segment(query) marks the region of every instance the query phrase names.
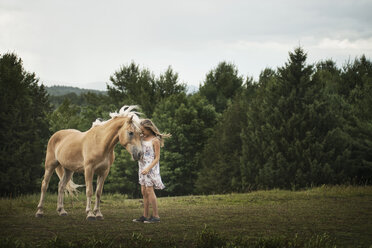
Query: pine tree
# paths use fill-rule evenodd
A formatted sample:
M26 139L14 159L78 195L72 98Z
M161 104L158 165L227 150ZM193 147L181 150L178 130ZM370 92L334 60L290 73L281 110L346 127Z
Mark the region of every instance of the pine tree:
M196 188L198 193L217 193L236 192L243 191L240 162L240 158L242 155L242 144L240 134L247 121L246 116L246 109L247 105L254 94L256 87L257 86L253 84L252 79L248 79L240 94L236 95L231 103L224 112L222 116L214 128L211 136L208 140L201 155L201 168L198 174L198 178L196 182Z
M141 69L133 62L127 66L123 66L110 77L110 82L111 80L113 86L107 85L108 95L112 99L113 103L119 107L126 105L140 105L143 112L149 116L152 114L154 108L153 104L155 100L155 79L153 74L147 69Z
M50 106L44 86L39 86L35 74L26 72L23 67L22 60L14 54L5 54L0 57L0 138L0 186L2 195L9 194L16 194L33 192L39 189L40 179L42 172L41 164L44 157L47 140L49 134L47 116L50 110Z
M153 120L162 132L170 133L173 136L165 141L165 146L161 151L160 165L162 178L166 187L165 192L172 195L182 195L194 193L194 186L197 178L197 174L200 169L200 155L209 136L210 137L217 120L217 114L213 106L207 103L205 99L197 94L187 97L185 93L173 95L160 103L155 109Z
M159 76L159 78L155 78L154 74L147 69L142 69L133 62L128 66L123 66L110 77L113 86L108 85L107 87L109 96L112 100L114 104L120 107L124 105L139 105L146 116L151 118L156 105L162 100L174 94L185 92L186 88L184 84L179 84L178 79L178 74L174 72L170 66L165 73Z
M181 93L186 91L186 85L184 84L180 84L178 80L178 73L175 73L171 67L168 67L168 68L163 75L162 73L156 80L155 85L156 98L156 102L159 102L164 99L172 95Z
M306 55L301 48L297 48L294 52L289 54L290 58L284 67L279 68L275 76L270 76L259 90L257 95L248 111L248 123L242 134L243 140L243 148L242 165L246 174L244 183L259 187L276 187L289 188L335 182L342 171L339 167L341 162L349 156L345 134L342 129L342 106L338 98L333 95L327 95L324 84L311 65L306 65Z
M346 101L350 106L350 113L347 119L347 131L350 136L351 150L350 158L345 169L345 173L351 177L355 183L366 183L371 182L372 178L372 65L371 61L367 60L365 56L361 56L352 63L347 64L341 74L340 92Z
M80 115L81 107L71 103L72 102L68 99L70 98L65 98L65 99L59 107L50 115L49 119L50 127L50 131L53 133L63 129L79 129L79 124L80 126L81 119Z
M235 65L224 62L218 64L216 69L210 71L207 75L203 85L201 85L199 90L201 95L205 97L215 108L218 113L222 113L226 108L228 106L228 102L235 96L236 92L239 92L242 86L243 82L243 78L240 76L238 76L238 71Z

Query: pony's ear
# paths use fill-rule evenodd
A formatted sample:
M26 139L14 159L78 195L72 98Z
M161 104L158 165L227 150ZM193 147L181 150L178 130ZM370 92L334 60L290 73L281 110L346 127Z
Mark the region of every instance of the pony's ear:
M128 122L129 124L133 123L133 115L132 115L129 120Z

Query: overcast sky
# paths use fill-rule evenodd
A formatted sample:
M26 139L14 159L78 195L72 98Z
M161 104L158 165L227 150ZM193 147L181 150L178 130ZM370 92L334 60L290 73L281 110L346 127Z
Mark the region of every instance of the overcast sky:
M332 58L340 66L360 55L365 54L368 59L372 59L372 0L187 0L154 0L150 1L138 0L133 1L119 0L0 0L0 54L13 51L23 60L25 69L36 74L45 85L69 85L78 87L105 90L109 77L123 65L127 65L133 61L143 68L147 68L158 76L170 66L179 74L180 82L196 86L203 82L206 74L222 61L232 62L236 65L241 75L257 78L262 70L267 67L274 69L283 65L288 59L288 52L301 45L308 54L308 64Z

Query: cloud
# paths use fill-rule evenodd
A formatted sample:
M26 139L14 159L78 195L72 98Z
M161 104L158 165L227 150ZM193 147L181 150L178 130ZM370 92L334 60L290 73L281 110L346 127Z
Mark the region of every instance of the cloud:
M238 41L223 43L218 42L214 45L219 46L223 49L239 51L250 51L250 50L254 51L261 50L280 51L288 51L292 48L292 44L291 43L275 41L254 41L240 40L236 40Z
M159 76L170 64L180 76L180 80L190 84L197 85L204 80L206 73L222 61L233 62L244 75L257 76L266 67L275 68L284 64L288 57L288 52L301 45L308 54L310 63L329 58L343 62L349 58L364 54L368 57L372 57L372 29L370 29L372 0L340 0L336 2L332 0L315 0L309 1L287 0L231 0L201 0L178 1L170 0L148 1L110 0L106 1L90 0L69 1L23 0L0 0L0 53L15 51L22 59L27 70L34 72L45 82L75 82L81 86L104 87L110 75L122 65L133 61L149 69Z
M338 39L324 38L316 45L317 48L322 49L327 49L348 50L354 50L367 52L371 52L372 50L372 38L366 39L359 39L352 41L348 39L344 39L340 40Z

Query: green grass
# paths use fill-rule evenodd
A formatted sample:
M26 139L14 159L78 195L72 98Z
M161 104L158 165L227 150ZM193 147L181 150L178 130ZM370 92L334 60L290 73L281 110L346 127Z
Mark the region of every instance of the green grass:
M372 247L372 187L337 186L329 187L325 186L302 191L290 191L280 190L260 191L244 194L237 194L198 196L166 197L158 198L161 222L157 224L132 223L132 219L138 217L143 213L140 199L127 199L121 195L104 194L102 198L101 210L105 217L103 221L86 221L85 206L86 201L83 193L76 198L65 196L65 206L68 216L60 217L56 212L57 195L51 194L47 195L45 205L45 216L39 219L34 217L40 195L28 195L12 199L2 198L0 202L0 246L5 247L120 247L190 247L334 247Z

